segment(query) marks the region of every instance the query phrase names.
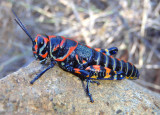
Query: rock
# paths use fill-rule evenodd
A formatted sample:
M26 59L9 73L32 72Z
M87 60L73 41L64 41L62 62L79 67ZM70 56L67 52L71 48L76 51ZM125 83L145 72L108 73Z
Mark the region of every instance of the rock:
M90 91L93 95L94 103L90 103L90 101L83 88L81 80L77 77L69 73L64 71L57 66L56 66L48 71L38 80L32 85L29 83L38 72L38 71L42 70L41 66L38 62L34 61L29 65L12 74L11 74L0 80L0 114L38 114L36 115L43 114L86 114L84 115L93 114L99 115L110 114L160 114L160 95L150 91L138 85L133 82L128 80L116 81L100 81L101 84L98 87L95 83L90 85Z

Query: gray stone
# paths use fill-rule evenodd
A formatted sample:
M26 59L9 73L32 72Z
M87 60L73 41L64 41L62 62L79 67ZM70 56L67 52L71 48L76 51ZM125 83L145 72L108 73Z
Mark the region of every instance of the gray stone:
M77 114L81 115L82 114L86 115L90 114L94 115L99 115L108 114L106 115L115 114L160 114L160 95L150 91L138 85L133 82L128 80L114 81L100 81L101 84L98 87L95 83L90 85L90 91L93 95L94 103L90 103L90 101L83 88L81 80L76 76L64 71L57 66L56 66L48 71L38 80L32 85L29 83L38 72L42 70L41 66L38 62L34 61L30 65L15 72L11 74L0 80L0 114L50 114Z

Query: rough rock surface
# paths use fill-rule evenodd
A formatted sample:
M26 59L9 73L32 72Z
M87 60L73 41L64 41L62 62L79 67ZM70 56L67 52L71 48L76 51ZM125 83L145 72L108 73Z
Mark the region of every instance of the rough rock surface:
M25 67L14 73L9 75L2 79L0 79L0 114L18 114L22 113L27 114L75 114L83 114L87 115L90 114L95 115L93 114L99 115L108 114L106 115L113 114L160 114L160 98L159 94L154 93L146 89L145 89L129 80L115 81L100 81L101 84L98 87L95 83L90 85L90 90L92 94L95 101L94 103L90 103L89 100L84 91L81 80L77 77L69 73L64 71L57 66L51 69L43 75L40 79L36 81L34 85L30 85L29 80L30 82L38 71L42 70L41 66L38 62L34 61L29 66Z

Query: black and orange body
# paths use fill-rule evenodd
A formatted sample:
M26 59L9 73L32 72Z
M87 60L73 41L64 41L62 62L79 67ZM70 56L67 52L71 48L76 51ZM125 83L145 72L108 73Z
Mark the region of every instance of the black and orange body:
M87 79L87 85L86 89L87 93L90 98L91 102L93 102L92 96L89 92L89 83L92 82L96 82L91 79L98 80L121 80L125 78L130 79L137 79L139 78L139 74L138 70L134 65L129 62L124 61L117 58L114 58L112 55L116 54L119 50L115 47L113 47L108 49L92 48L86 45L81 44L74 40L61 36L57 36L51 35L52 36L41 35L39 34L33 39L28 32L20 20L16 15L14 12L13 12L16 17L16 21L19 25L29 37L32 41L33 47L32 46L33 53L36 59L40 60L41 63L45 62L48 58L51 62L51 64L43 71L36 76L30 83L32 84L39 78L48 70L53 67L57 62L60 67L66 71L70 72L86 79Z
M102 49L98 50L97 51L98 47L94 49L70 39L66 38L62 36L46 36L40 35L38 34L34 41L36 43L33 47L33 52L36 58L37 58L41 61L45 61L48 57L51 60L58 62L58 65L63 69L69 72L73 73L82 74L82 76L87 78L101 80L120 80L125 78L130 79L135 79L139 78L139 73L135 66L134 65L130 63L113 57L114 56L107 55L107 51ZM83 72L77 70L84 70L88 72L87 76L83 75Z

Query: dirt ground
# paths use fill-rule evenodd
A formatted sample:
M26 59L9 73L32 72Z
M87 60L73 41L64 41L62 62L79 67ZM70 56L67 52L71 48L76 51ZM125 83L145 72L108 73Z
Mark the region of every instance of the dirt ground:
M152 90L160 93L160 4L159 0L141 0L141 2L138 0L106 0L39 0L27 0L23 1L19 0L1 0L0 3L0 68L0 79L11 73L31 63L34 59L32 52L32 45L30 40L16 23L14 20L15 16L12 14L11 9L13 9L20 18L25 25L32 37L34 37L38 34L57 35L65 36L86 44L89 46L96 48L96 47L103 48L117 47L119 51L116 57L129 61L136 65L139 70L141 75L139 80L134 82L139 84Z

